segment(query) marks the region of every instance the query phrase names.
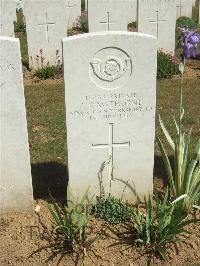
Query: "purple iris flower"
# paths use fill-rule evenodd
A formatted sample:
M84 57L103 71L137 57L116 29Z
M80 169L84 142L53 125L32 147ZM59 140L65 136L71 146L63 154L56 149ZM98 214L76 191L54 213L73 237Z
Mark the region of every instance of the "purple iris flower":
M196 58L198 46L200 43L200 34L196 32L191 31L187 29L181 29L182 34L181 37L180 44L179 42L178 48L182 48L182 52L184 57L189 58L191 57L191 55Z

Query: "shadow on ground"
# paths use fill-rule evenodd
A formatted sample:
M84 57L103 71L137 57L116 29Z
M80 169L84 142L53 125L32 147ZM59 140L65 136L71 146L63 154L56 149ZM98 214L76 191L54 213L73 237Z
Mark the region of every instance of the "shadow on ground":
M68 181L68 171L66 165L65 165L61 163L55 162L51 161L53 162L48 162L32 164L31 166L32 172L32 179L33 187L34 199L45 199L49 197L49 191L50 191L53 197L58 200L62 200L62 201L66 199L66 189Z
M163 181L164 186L167 186L168 184L167 175L164 168L164 164L163 161L162 156L155 156L154 159L154 173L153 171L154 180L157 179L159 179ZM173 156L168 156L169 160L171 164L172 169L174 169L174 164L173 160L174 160Z

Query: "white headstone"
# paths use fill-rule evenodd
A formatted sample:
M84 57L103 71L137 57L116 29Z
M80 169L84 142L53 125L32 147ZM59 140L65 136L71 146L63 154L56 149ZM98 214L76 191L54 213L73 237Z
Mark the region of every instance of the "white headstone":
M91 193L99 194L99 184L98 173L104 161L108 163L103 174L103 184L107 195L110 190L110 182L112 193L116 196L121 196L124 188L124 182L127 182L133 186L139 196L152 192L153 180L154 144L156 93L156 74L157 42L155 37L143 34L114 31L116 32L103 32L86 34L63 39L64 72L65 86L66 117L68 153L69 181L76 194L85 190L90 185ZM133 199L133 194L126 188L125 198Z
M126 6L123 1L107 0L88 0L88 16L89 32L108 31L125 31L127 30L128 20L127 16L125 16L125 12L127 12L127 10Z
M55 65L62 62L62 38L67 36L67 28L69 16L69 9L67 9L66 0L24 0L24 13L26 22L27 40L28 44L29 64L31 68L37 68L47 64L51 65Z
M81 15L81 0L66 0L66 5L68 10L67 11L67 15L69 15L69 19L68 26L69 29L76 25L77 20Z
M0 0L0 36L3 36L14 37L14 21L16 21L16 5L15 0Z
M191 0L176 0L176 4L177 18L184 16L191 18L192 18L192 11L193 1Z
M176 18L176 5L174 0L162 1L164 0L140 0L138 5L138 32L146 33L152 35L156 36L158 40L158 48L162 48L169 52L174 52L175 48L175 40Z
M139 1L135 0L124 0L126 6L127 6L126 10L127 14L126 13L124 15L126 16L127 15L128 23L134 22L137 21L137 8L138 4L136 3Z
M190 0L192 1L192 5L195 6L198 1L199 0Z
M0 142L1 159L0 160L0 213L5 212L26 212L33 211L33 200L32 187L31 172L29 152L26 115L22 71L21 57L20 52L19 40L14 38L4 37L0 37L0 78L1 106L0 117L1 121Z

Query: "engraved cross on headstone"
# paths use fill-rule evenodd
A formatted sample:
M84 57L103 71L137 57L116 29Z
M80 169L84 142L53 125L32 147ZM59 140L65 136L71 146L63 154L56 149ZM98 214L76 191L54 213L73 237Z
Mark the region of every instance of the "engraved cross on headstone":
M92 148L94 148L103 149L108 148L109 156L109 179L112 180L113 178L114 160L114 148L129 147L130 147L130 141L127 142L117 143L114 142L114 131L113 127L114 125L113 123L109 123L109 137L108 144L92 144Z
M149 21L150 23L155 24L156 24L157 38L158 40L159 36L159 24L166 22L166 20L159 20L159 11L156 11L156 20L154 21Z
M76 4L75 3L71 4L70 5L70 1L68 1L67 4L67 8L72 9Z
M182 15L182 8L184 7L182 3L182 0L179 0L179 5L176 6L177 9L179 9L179 17L183 16Z
M45 18L45 22L43 23L37 24L40 26L45 26L46 30L47 42L51 41L50 40L49 35L49 26L50 26L54 25L55 27L55 23L53 22L48 22L48 14L46 13L44 13Z
M103 24L107 26L107 31L110 31L110 25L113 25L117 23L113 21L112 23L110 20L110 12L107 12L107 21L103 21L98 23Z

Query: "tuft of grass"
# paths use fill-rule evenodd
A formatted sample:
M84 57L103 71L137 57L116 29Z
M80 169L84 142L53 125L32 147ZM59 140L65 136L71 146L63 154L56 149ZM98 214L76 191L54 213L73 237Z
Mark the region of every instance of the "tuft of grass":
M61 75L62 71L62 67L60 66L56 66L52 65L54 66L45 66L41 68L39 68L35 70L35 74L34 75L39 78L44 80L49 79L53 79L57 78Z

